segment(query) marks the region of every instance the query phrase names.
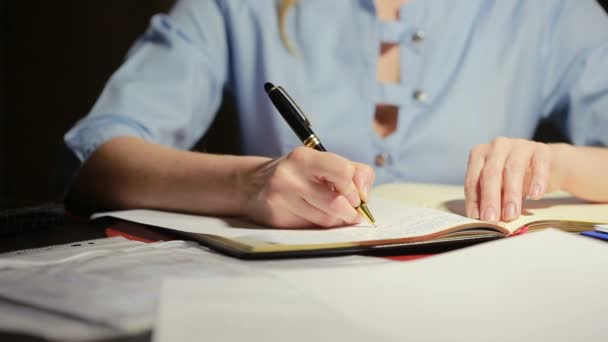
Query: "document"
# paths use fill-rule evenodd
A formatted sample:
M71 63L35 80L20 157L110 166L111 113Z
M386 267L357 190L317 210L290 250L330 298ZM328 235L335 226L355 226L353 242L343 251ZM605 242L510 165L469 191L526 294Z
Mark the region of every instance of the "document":
M198 341L203 337L208 340L234 341L337 340L360 341L565 341L608 341L608 334L603 319L608 316L608 293L604 290L608 280L608 244L555 230L545 230L464 249L413 262L340 269L311 269L277 273L245 283L245 278L216 278L212 281L192 279L174 279L164 283L154 334L154 342L177 341Z
M0 330L18 332L63 341L75 341L96 340L127 335L141 334L152 329L161 282L166 277L192 277L211 279L215 277L248 276L311 268L346 268L389 263L386 259L353 256L319 259L261 261L253 263L247 263L214 253L194 243L182 241L173 241L147 244L118 237L85 241L64 245L0 254Z
M596 225L595 228L595 230L602 232L608 233L608 225Z

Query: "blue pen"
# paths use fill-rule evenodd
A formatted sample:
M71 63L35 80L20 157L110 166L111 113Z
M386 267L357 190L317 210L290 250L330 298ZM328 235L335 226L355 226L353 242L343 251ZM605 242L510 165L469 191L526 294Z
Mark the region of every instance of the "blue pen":
M601 232L597 231L585 231L587 232L582 232L581 235L582 235L598 239L606 241L608 241L608 233Z

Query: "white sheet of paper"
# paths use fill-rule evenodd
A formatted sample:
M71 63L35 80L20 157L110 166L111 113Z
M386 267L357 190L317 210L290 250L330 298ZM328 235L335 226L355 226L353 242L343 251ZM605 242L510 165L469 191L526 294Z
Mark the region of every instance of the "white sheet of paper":
M596 225L595 228L595 230L603 232L608 233L608 225Z
M608 293L605 289L608 282L608 246L603 242L552 230L547 230L465 249L413 262L327 270L311 269L279 273L272 277L250 282L246 279L216 279L212 282L193 280L170 281L165 285L156 325L155 342L212 340L233 341L283 341L302 336L310 340L318 330L323 337L314 340L361 340L371 338L375 341L576 341L607 341L608 337L604 322L608 314ZM323 318L322 323L314 316L315 312Z
M370 209L378 220L376 228L364 222L355 226L331 229L290 230L265 229L241 220L229 219L147 210L129 210L95 214L93 218L110 216L138 223L167 228L185 232L217 235L231 238L245 237L263 241L286 244L306 244L347 242L377 240L425 235L434 233L455 225L476 222L471 219L436 209L411 206L392 200L376 198L369 205Z
M340 341L365 342L381 340L382 334L369 330L358 328L358 324L328 306L278 278L266 277L250 277L246 279L228 281L224 279L189 280L185 279L167 281L163 285L159 310L159 322L153 332L153 341L286 341L295 342L326 341ZM202 291L196 286L204 282ZM210 292L204 291L209 288L214 289Z

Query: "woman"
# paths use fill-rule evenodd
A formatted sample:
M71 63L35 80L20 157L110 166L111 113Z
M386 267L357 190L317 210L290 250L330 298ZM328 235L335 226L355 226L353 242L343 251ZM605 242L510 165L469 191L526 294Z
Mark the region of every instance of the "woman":
M608 201L608 150L598 147L608 143L608 18L594 0L495 1L399 0L204 1L180 0L168 16L156 16L121 68L113 75L92 111L65 136L66 143L83 163L71 188L72 195L95 205L116 208L143 207L219 215L242 215L275 227L292 228L314 225L327 227L358 222L361 218L353 208L366 198L375 178L378 183L402 181L464 183L467 215L489 221L512 220L520 216L523 197L538 198L558 188L592 201ZM186 151L206 132L225 90L233 93L238 107L243 156L213 155ZM284 86L306 111L325 146L334 153L323 153L304 148L272 106L262 87L267 80ZM538 122L544 118L554 121L574 144L543 144L529 141Z

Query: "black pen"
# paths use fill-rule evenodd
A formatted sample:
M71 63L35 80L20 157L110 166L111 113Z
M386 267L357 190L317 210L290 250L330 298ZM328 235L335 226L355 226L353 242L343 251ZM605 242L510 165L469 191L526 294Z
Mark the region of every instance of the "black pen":
M268 82L264 84L264 88L275 107L304 145L306 147L315 149L323 152L327 151L311 128L311 124L303 112L294 101L281 86L276 86ZM356 209L362 216L372 224L375 225L375 221L365 202L361 199L360 205Z

